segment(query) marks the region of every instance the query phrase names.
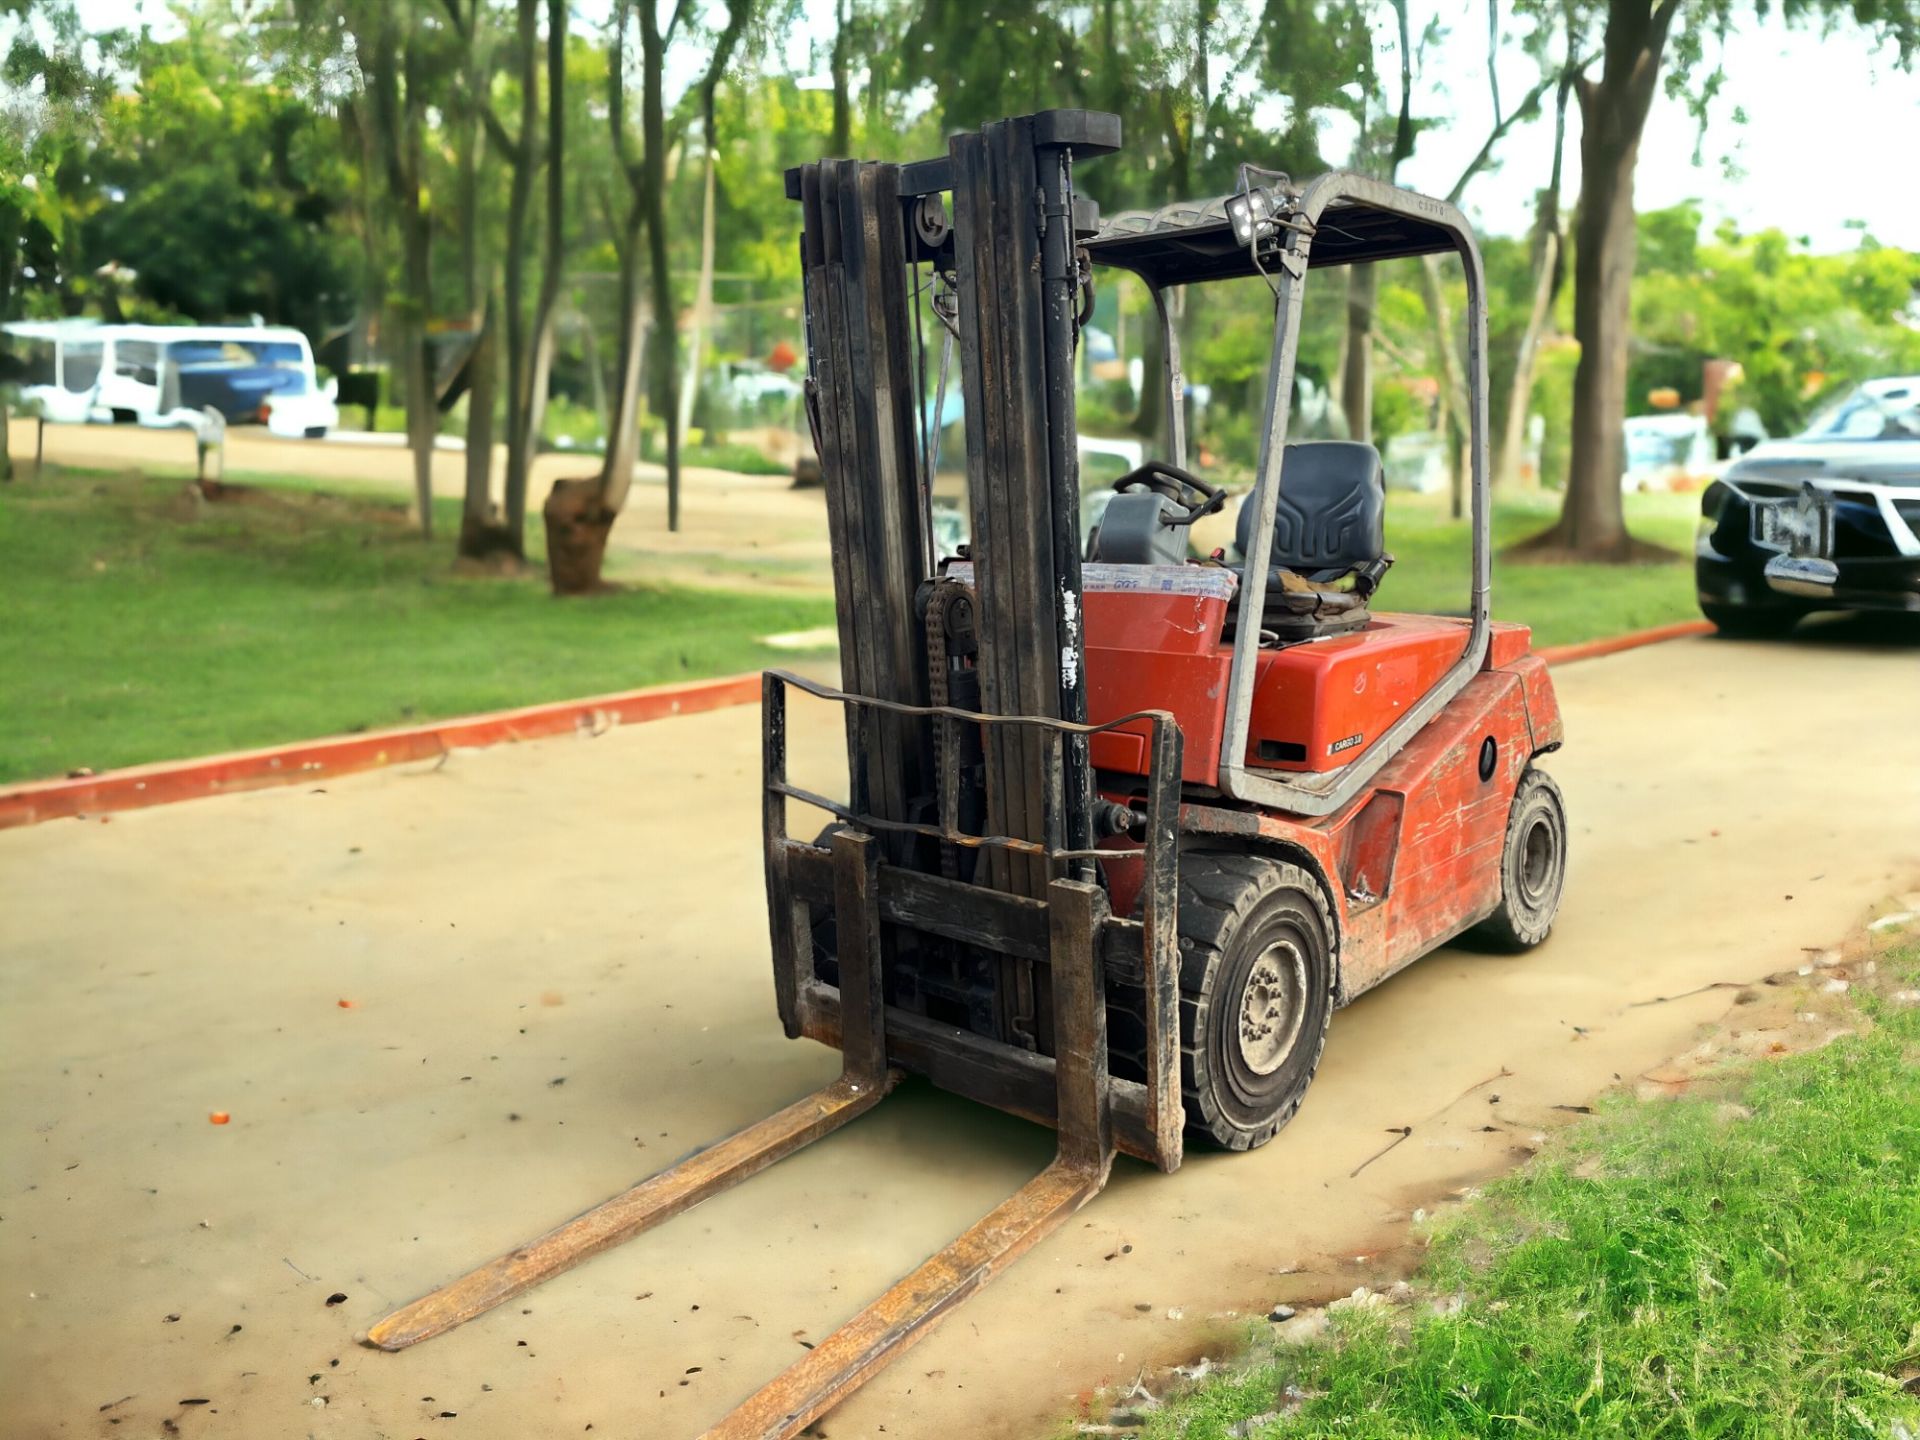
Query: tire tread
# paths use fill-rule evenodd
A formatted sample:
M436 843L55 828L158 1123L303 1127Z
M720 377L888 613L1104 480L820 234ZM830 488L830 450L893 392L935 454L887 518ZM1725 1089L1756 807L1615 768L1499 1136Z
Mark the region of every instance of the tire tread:
M1329 996L1318 1033L1311 1037L1313 1053L1303 1078L1277 1112L1261 1125L1250 1128L1237 1124L1224 1113L1201 1078L1214 1003L1212 983L1221 970L1232 934L1269 895L1290 889L1310 899L1330 946L1330 960L1337 956L1337 927L1331 904L1317 878L1299 865L1255 854L1219 851L1193 851L1182 855L1178 921L1180 968L1180 1068L1189 1132L1229 1150L1250 1150L1269 1141L1295 1114L1319 1067L1337 988L1337 963L1328 964ZM1109 985L1110 1049L1122 1072L1145 1077L1144 995L1137 986ZM1123 1018L1117 1027L1111 1023L1116 1014Z

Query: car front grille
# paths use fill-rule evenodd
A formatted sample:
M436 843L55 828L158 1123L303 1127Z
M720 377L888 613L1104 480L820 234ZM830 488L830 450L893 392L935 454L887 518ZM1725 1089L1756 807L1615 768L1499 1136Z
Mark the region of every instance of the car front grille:
M1834 492L1833 509L1833 541L1832 558L1837 560L1885 558L1899 555L1899 550L1875 497L1869 494Z

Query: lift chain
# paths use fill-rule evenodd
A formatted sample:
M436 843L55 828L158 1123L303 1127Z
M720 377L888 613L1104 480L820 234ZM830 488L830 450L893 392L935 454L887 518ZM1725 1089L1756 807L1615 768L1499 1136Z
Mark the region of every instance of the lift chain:
M925 630L929 683L929 704L939 707L951 704L948 640L951 621L958 603L972 603L969 587L956 580L942 578L934 581L925 610ZM958 829L959 770L961 753L954 721L948 716L935 716L933 722L934 763L937 789L937 815L942 830ZM948 842L941 842L941 873L947 879L958 879L960 863L956 846Z

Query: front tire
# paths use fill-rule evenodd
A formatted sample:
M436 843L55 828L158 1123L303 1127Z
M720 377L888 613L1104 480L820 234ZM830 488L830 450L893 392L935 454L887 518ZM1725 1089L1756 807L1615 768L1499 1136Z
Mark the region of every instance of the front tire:
M1188 1134L1229 1150L1249 1150L1267 1142L1294 1116L1315 1076L1334 1005L1334 923L1330 905L1316 879L1301 867L1253 855L1189 851L1181 857L1179 922L1181 1067ZM1110 1011L1110 1047L1120 1073L1144 1078L1145 1032L1139 989L1115 986Z
M1564 887L1567 850L1567 825L1563 798L1555 782L1542 770L1529 766L1519 782L1510 808L1501 861L1501 892L1499 908L1477 927L1477 932L1501 947L1515 952L1532 948L1546 939L1557 915Z

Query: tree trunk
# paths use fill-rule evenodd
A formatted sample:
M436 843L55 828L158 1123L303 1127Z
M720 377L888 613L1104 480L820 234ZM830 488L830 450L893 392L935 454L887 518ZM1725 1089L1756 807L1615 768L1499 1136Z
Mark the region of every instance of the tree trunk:
M557 345L557 316L549 314L544 324L534 337L534 347L529 376L529 400L526 422L528 438L527 476L530 484L532 464L536 462L544 442L544 418L550 399L552 365Z
M457 555L462 559L518 569L522 551L517 539L501 522L492 501L492 476L494 421L498 398L498 305L489 297L478 339L468 362L469 385L465 491Z
M408 441L412 451L416 502L423 539L432 539L432 464L438 417L428 343L428 321L431 309L431 224L420 208L417 193L402 207L408 297L404 363Z
M506 462L504 482L505 520L508 529L523 533L527 488L527 420L524 397L529 393L531 364L528 330L523 306L526 268L524 231L510 222L506 248L505 281L507 402L506 409ZM515 190L520 186L519 172L515 172ZM520 207L510 203L510 211Z
M584 362L587 369L590 391L590 402L603 433L610 441L612 420L608 390L597 325L588 311L578 312L581 329Z
M461 215L461 255L467 310L472 322L478 322L487 300L485 293L487 288L480 245L479 189L480 155L486 144L485 133L481 122L476 119L461 127L460 182L459 186ZM481 81L470 75L468 82L473 91L478 91Z
M420 73L419 45L404 42L398 18L390 9L371 8L349 12L358 70L366 101L364 126L370 167L382 173L388 198L395 207L402 244L405 299L400 307L399 366L407 416L407 432L414 463L415 501L423 538L432 538L432 453L437 416L426 343L427 323L431 313L431 225L423 193L423 132L426 104ZM390 320L396 307L387 302L383 311Z
M408 433L413 456L416 495L423 541L433 539L432 464L438 421L434 377L429 348L429 326L433 310L432 271L432 218L427 206L424 148L426 100L420 43L407 44L402 69L406 90L403 117L404 172L407 181L401 210L405 232L405 261L411 322L408 349Z
M644 350L640 283L641 169L631 157L625 117L625 38L631 14L627 0L615 0L610 25L607 83L607 109L613 153L620 173L615 203L609 203L609 222L618 262L620 322L617 363L619 376L601 471L595 478L556 480L543 505L551 585L554 595L592 594L600 591L606 539L630 489L636 456L637 424Z
M704 352L712 314L716 240L715 231L716 172L713 134L709 133L706 139L703 216L699 273L690 329L689 348L685 371L680 390L678 421L683 432L691 426L693 409L701 380Z
M665 217L666 141L662 95L666 41L652 0L639 6L643 61L642 129L645 153L639 164L632 159L625 119L624 59L630 0L614 0L610 29L607 100L613 148L629 200L624 217L615 226L614 244L620 260L621 313L620 382L604 465L598 477L556 482L544 507L548 528L550 563L555 594L593 593L606 588L600 577L607 535L630 492L648 316L639 281L641 227L647 232L653 318L662 325L654 388L665 420L669 530L677 530L679 497L679 415L675 400L675 321ZM748 21L750 6L739 0L727 0L727 21L712 50L700 87L710 143L713 131L713 92Z
M1567 107L1575 78L1574 35L1568 34L1568 60L1558 83L1553 160L1548 184L1537 200L1532 255L1535 285L1528 321L1517 348L1503 436L1495 472L1495 484L1506 489L1522 484L1523 455L1539 342L1547 327L1564 272L1564 239L1560 209ZM1543 477L1536 470L1527 488L1539 488Z
M643 54L643 130L645 182L644 189L653 314L657 323L654 396L664 422L668 529L675 533L679 527L680 489L680 432L674 399L678 365L678 339L665 212L666 169L663 93L665 47L653 4L640 5Z
M519 475L519 512L508 517L515 534L523 537L526 497L533 458L538 452L548 398L549 380L555 343L556 310L563 279L564 260L565 180L564 124L565 51L567 34L567 0L548 0L546 207L542 281L534 315L533 352L524 398L523 447ZM531 137L523 132L523 142L531 161Z
M1636 247L1633 183L1638 148L1654 89L1663 47L1680 0L1663 0L1656 12L1647 0L1613 0L1609 7L1601 81L1580 77L1576 85L1582 118L1582 191L1575 222L1575 334L1581 348L1574 384L1570 473L1560 521L1525 547L1587 560L1626 562L1666 552L1634 541L1625 528L1621 486L1630 330L1630 299Z
M850 0L835 0L835 32L830 55L830 69L832 93L832 127L828 153L831 158L851 158L851 114L849 84L849 52L852 40L849 30L851 19Z
M1528 319L1516 349L1514 368L1494 476L1494 485L1501 490L1539 488L1540 477L1536 471L1529 479L1522 473L1536 356L1553 298L1553 274L1558 263L1559 235L1547 230L1538 256L1534 290Z
M1622 503L1623 435L1629 350L1629 310L1636 243L1632 190L1637 144L1605 151L1600 146L1583 144L1583 177L1575 246L1575 333L1582 348L1574 380L1570 478L1561 524L1561 543L1577 553L1595 558L1625 558L1628 542Z
M517 140L502 143L512 170L505 254L505 296L507 368L507 449L504 485L504 515L506 528L523 543L532 437L528 425L533 366L532 347L538 331L530 330L525 303L527 267L528 223L534 179L534 156L539 114L538 0L518 0L516 30L520 68L521 116Z
M10 311L11 300L20 226L16 213L10 207L0 214L0 320L4 320ZM10 444L10 424L11 412L4 389L0 389L0 482L13 481L14 473ZM10 350L10 343L6 334L0 330L0 373L4 373L4 361Z
M606 543L618 512L606 506L598 477L556 479L543 506L551 584L554 595L569 596L597 594L610 588L602 578Z
M376 206L375 178L380 170L373 142L373 126L360 121L350 127L360 146L360 191L359 195L362 274L362 291L356 315L356 345L362 347L356 359L360 364L375 365L379 351L385 348L384 332L388 314L384 226L380 224ZM365 417L368 432L376 429L376 411L370 407Z
M631 19L629 0L615 0L610 23L606 100L612 148L619 172L619 184L608 206L609 229L618 264L617 379L600 475L588 481L560 480L553 486L542 510L547 524L551 584L556 595L593 593L600 588L606 538L630 491L637 454L637 434L645 350L645 304L639 276L644 168L632 156L626 121L625 55L627 30Z
M1372 264L1349 267L1346 338L1340 391L1341 403L1352 439L1370 443L1372 434L1372 332L1377 281ZM1386 163L1384 179L1393 184L1399 167L1412 153L1416 135L1411 112L1412 50L1407 0L1392 0L1398 28L1402 96L1392 144Z
M1441 375L1442 397L1442 429L1446 440L1450 474L1450 513L1453 519L1464 518L1470 474L1470 397L1456 347L1451 311L1438 258L1429 254L1420 259L1423 288L1433 328L1433 344Z
M1373 264L1348 265L1345 333L1340 382L1340 401L1351 439L1363 442L1371 441L1372 388L1371 383L1372 322L1377 279Z
M600 483L605 506L614 513L623 508L631 486L637 455L638 423L646 347L647 303L639 278L639 235L630 230L619 249L621 326L618 353L618 378L614 397L613 418L608 430L607 450Z

